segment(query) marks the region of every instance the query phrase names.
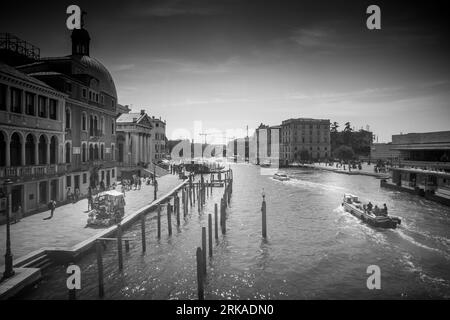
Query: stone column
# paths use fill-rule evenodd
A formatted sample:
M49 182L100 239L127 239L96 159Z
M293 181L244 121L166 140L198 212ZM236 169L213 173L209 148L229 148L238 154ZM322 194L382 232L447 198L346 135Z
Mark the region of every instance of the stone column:
M50 144L51 140L49 139L46 144L46 164L49 165L50 163L50 146L51 146Z
M129 151L129 135L126 131L125 134L125 138L124 153L124 159L125 164L129 164L129 156L130 158Z
M23 138L21 145L21 165L24 166L26 165L25 150L25 138ZM36 147L35 151L37 148L37 144L35 144L35 149Z
M34 160L35 165L39 165L39 140L37 140L35 139L34 152L34 156L35 162ZM33 135L33 138L36 138L34 137Z
M134 160L134 165L137 165L139 157L139 151L138 136L137 134L133 134L133 142Z

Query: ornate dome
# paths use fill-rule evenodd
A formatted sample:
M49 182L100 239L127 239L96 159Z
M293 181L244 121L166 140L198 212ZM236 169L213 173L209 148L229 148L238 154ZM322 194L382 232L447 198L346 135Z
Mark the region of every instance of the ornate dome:
M113 97L114 97L117 102L117 94L114 82L111 75L105 66L95 58L90 57L89 52L89 45L91 39L87 30L83 28L79 29L74 29L71 36L72 42L72 58L77 60L87 68L82 72L96 78L99 82L99 90L104 92Z
M83 55L85 56L74 56L73 58L77 59L88 69L84 72L94 77L99 80L99 89L104 92L113 97L117 100L117 93L115 85L113 79L111 75L107 69L101 62L96 59L89 56Z

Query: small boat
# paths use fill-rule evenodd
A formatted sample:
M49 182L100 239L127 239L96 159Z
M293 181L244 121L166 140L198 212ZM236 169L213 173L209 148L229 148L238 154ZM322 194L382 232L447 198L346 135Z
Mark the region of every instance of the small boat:
M351 194L344 194L343 203L344 210L350 213L360 219L364 222L374 227L389 228L395 229L399 225L401 224L401 219L397 217L388 216L387 214L382 214L376 215L373 211L368 211L363 204L359 201L358 197Z
M269 161L265 161L261 163L260 166L261 167L268 168L266 167L271 167L271 162Z
M273 175L273 179L275 179L281 181L286 181L291 179L285 174L277 173L276 173Z

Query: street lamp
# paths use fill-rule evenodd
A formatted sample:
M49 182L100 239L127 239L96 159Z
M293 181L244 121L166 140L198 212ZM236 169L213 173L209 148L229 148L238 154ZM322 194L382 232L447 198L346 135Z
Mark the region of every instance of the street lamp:
M6 179L3 184L5 192L7 196L6 220L6 242L5 265L5 270L3 274L3 280L13 276L15 273L13 269L13 257L11 252L10 229L10 219L12 202L11 195L11 190L13 182L9 179Z

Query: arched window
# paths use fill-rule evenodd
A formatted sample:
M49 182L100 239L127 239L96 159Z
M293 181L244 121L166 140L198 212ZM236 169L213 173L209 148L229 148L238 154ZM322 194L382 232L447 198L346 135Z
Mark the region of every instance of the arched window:
M4 133L0 131L0 150L6 150L6 137ZM6 152L1 152L0 155L0 167L6 166Z
M86 162L87 159L86 154L87 150L86 145L86 143L83 143L82 146L82 162Z
M12 134L10 142L10 162L11 166L21 166L22 150L22 144L20 135L16 132Z
M104 146L102 143L100 150L100 159L103 160L104 160Z
M94 136L94 122L93 117L91 114L90 117L89 126L90 136Z
M25 164L28 165L35 165L35 140L32 134L28 134L26 138L25 147Z
M90 144L89 147L89 160L92 160L90 161L94 160L94 149L92 144Z
M66 108L65 117L66 115L66 123L65 121L66 128L71 128L71 112L70 108Z
M100 119L100 134L103 134L104 132L104 119L103 115Z
M94 116L94 136L97 136L98 134L98 120L97 116Z
M99 158L99 150L98 145L95 145L94 150L94 160L98 160Z
M46 164L47 162L47 143L44 135L41 135L39 139L38 150L39 160L39 164Z
M82 115L82 129L83 131L87 131L87 116L85 112L83 112Z
M57 138L54 136L52 136L50 146L50 164L55 164L57 163L58 155L58 145Z
M71 161L71 146L70 142L66 142L65 147L65 161L66 163L70 163Z

